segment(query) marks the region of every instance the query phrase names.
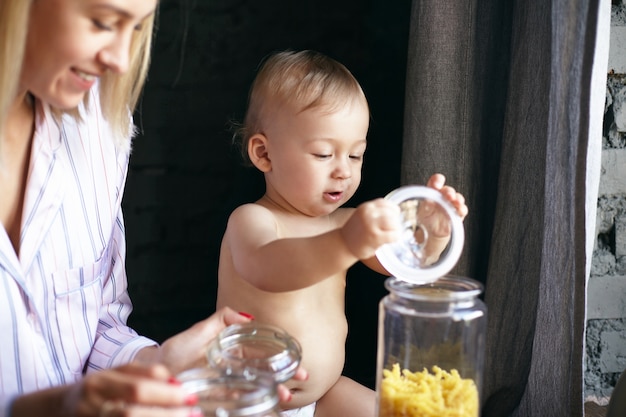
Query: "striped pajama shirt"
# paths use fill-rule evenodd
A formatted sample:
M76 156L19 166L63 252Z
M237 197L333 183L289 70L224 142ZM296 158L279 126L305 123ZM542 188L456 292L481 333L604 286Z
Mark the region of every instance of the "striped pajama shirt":
M128 363L138 350L156 343L138 335L125 324L132 308L128 295L125 268L125 238L121 203L128 165L128 152L116 150L111 132L100 113L97 96L92 92L89 112L82 108L82 123L66 116L57 122L46 104L36 102L36 123L23 210L19 257L15 253L4 227L0 227L0 417L5 417L12 397L18 394L76 381L86 372Z

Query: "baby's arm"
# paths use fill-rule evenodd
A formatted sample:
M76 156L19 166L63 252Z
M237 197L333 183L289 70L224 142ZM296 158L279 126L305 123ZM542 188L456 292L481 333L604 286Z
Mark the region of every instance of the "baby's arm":
M289 291L308 287L324 279L345 271L360 259L372 257L379 246L397 239L399 235L399 207L380 198L360 205L341 227L318 235L303 237L281 237L289 232L281 231L274 215L271 211L257 204L248 204L240 207L231 214L223 243L229 246L233 264L240 276L254 286L262 290L274 292Z

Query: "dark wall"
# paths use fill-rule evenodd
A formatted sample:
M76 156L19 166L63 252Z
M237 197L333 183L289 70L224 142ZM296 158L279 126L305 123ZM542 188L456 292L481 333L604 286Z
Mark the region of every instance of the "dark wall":
M230 144L229 121L243 118L249 86L258 64L269 52L285 49L317 49L344 63L360 81L370 102L372 117L361 187L351 204L382 196L398 186L402 128L406 53L410 0L381 1L347 0L326 1L255 0L162 0L151 70L141 105L135 117L141 133L135 140L124 202L127 237L127 266L130 293L135 307L130 322L139 332L160 341L214 312L219 245L229 212L237 205L260 197L263 191L262 176L255 171L241 167L239 157ZM347 293L347 312L350 328L347 346L346 374L369 386L374 384L378 301L386 294L383 286L384 278L358 265L349 271Z

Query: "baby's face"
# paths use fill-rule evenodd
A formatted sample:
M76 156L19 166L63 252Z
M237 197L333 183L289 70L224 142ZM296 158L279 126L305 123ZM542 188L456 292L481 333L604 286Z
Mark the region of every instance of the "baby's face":
M361 180L361 171L366 144L366 138L369 125L369 111L364 99L352 101L331 111L324 108L312 108L299 113L287 110L273 117L273 121L265 131L268 143L268 156L271 162L271 170L266 173L267 193L276 201L282 201L292 209L309 216L319 216L331 213L350 199L354 194Z

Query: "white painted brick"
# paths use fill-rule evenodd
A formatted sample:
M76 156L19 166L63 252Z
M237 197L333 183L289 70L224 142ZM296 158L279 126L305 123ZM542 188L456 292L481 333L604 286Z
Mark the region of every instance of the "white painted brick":
M602 334L603 348L600 356L599 367L601 372L606 373L622 373L626 368L626 332L608 331Z
M603 277L593 277L589 279L587 297L587 319L617 319L626 317L626 276L605 276Z
M626 73L626 26L611 26L610 31L610 43L609 52L608 69L620 74Z
M626 149L606 149L602 151L602 174L599 186L599 195L607 195L622 194L626 193Z

